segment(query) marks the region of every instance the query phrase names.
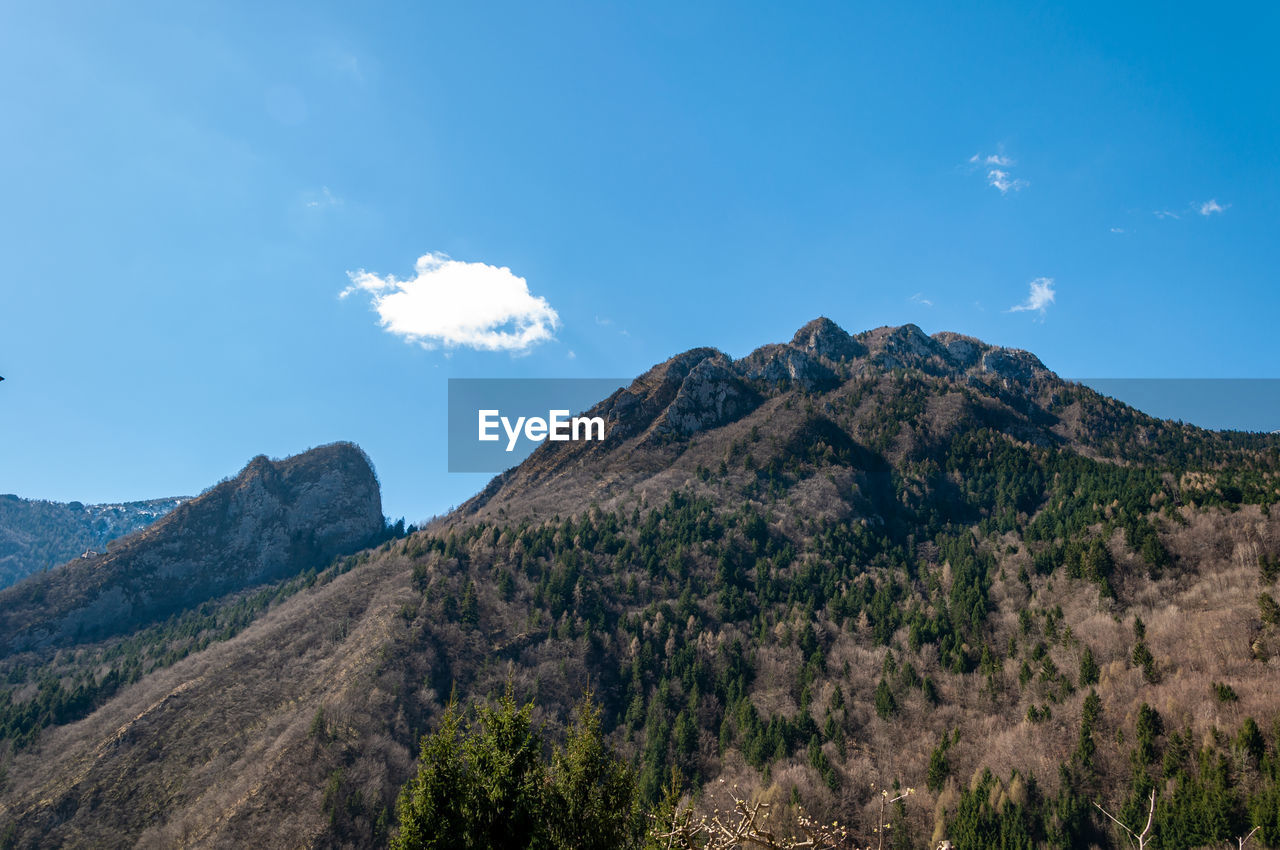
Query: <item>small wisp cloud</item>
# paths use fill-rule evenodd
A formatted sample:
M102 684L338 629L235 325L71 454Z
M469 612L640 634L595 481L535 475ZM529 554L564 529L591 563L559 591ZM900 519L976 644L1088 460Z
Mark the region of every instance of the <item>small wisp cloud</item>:
M999 169L989 169L987 176L988 184L993 187L999 190L1002 194L1006 194L1010 191L1018 191L1027 186L1028 182L1022 179L1014 177L1006 171Z
M1189 214L1196 213L1203 217L1209 217L1224 214L1231 206L1230 202L1225 204L1213 199L1202 202L1191 202L1185 212ZM1167 209L1162 209L1152 212L1157 218L1179 220L1182 216L1177 212Z
M1015 305L1009 308L1008 312L1037 312L1042 319L1055 300L1054 279L1045 277L1041 277L1031 281L1029 295L1026 301L1021 304Z
M307 208L316 209L335 207L342 206L344 203L343 199L333 194L328 186L323 186L320 193L310 198L305 204Z
M526 352L535 345L550 340L559 324L559 315L544 298L532 294L525 279L514 274L509 268L452 259L435 251L417 259L414 276L406 279L377 275L362 269L348 273L351 284L339 294L343 298L360 291L368 295L383 329L428 349L465 347L485 351Z
M1009 169L1016 164L1014 159L1002 153L986 155L977 152L968 159L970 169L985 168L987 184L1005 195L1012 191L1017 192L1029 185L1029 181L1014 176Z

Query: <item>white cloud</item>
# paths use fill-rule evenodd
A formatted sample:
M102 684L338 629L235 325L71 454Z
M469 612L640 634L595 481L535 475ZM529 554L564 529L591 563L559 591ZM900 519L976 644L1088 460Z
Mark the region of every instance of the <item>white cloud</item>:
M1189 213L1197 213L1201 216L1208 217L1216 214L1219 215L1224 213L1230 208L1231 204L1223 204L1214 199L1199 203L1193 202L1187 205ZM1172 219L1179 220L1182 216L1178 213L1165 208L1152 212L1156 217L1162 219Z
M922 293L916 293L909 298L909 301L920 304L927 307L934 307L934 302L924 297Z
M509 268L457 261L437 252L418 258L413 278L402 280L391 276L381 277L364 270L348 273L351 283L339 296L344 298L356 291L368 293L383 329L429 349L463 347L480 350L524 352L536 344L550 340L559 324L559 316L545 299L530 293L526 280L513 274Z
M1054 282L1052 278L1041 277L1030 282L1030 289L1028 298L1024 303L1012 306L1007 312L1022 312L1026 311L1038 312L1042 318L1055 300Z
M978 165L982 164L1001 167L1008 167L1014 165L1015 161L1011 158L1000 153L984 156L980 153L976 153L968 159L969 164Z
M1028 181L1018 178L1014 178L1007 171L992 168L987 172L987 180L989 185L999 190L1002 194L1006 194L1010 191L1018 191L1029 185Z
M1123 234L1126 232L1123 228L1117 227L1111 227L1109 232L1116 234Z
M1013 176L1010 170L1017 162L1011 157L1006 155L1001 151L993 154L983 154L979 151L968 158L969 172L984 169L988 185L993 187L1000 191L1002 195L1007 195L1011 191L1017 192L1030 185L1027 180Z

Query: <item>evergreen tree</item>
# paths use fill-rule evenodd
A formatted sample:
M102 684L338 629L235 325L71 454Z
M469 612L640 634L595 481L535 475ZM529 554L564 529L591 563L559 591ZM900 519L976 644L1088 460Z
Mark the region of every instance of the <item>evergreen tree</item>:
M1081 657L1079 672L1079 683L1081 687L1096 685L1099 679L1100 671L1091 648L1086 646Z
M472 721L465 723L456 702L449 702L438 730L424 737L417 775L402 790L398 805L400 826L391 846L397 850L509 848L539 848L589 850L636 847L644 828L634 772L604 743L599 709L587 695L577 708L564 746L553 751L549 765L544 759L542 739L531 723L533 704L517 705L510 686L495 707L477 706Z
M611 850L633 846L643 831L644 821L639 805L638 790L634 771L605 744L601 727L600 709L588 695L578 706L563 749L556 752L552 760L550 794L551 837L553 846L586 850Z

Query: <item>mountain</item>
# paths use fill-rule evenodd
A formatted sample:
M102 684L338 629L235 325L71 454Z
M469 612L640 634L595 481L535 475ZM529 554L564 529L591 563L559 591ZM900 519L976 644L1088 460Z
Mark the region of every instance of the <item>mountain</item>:
M829 319L822 317L800 328L789 345L767 345L736 361L712 348L696 348L660 364L591 409L587 415L605 417L607 438L598 442L546 442L522 465L493 481L477 498L463 506L464 513L485 514L490 502L518 501L536 491L559 503L569 496L579 508L688 461L707 441L699 436L714 431L716 444L738 429L733 424L747 421L757 427L779 416L789 422L776 430L804 438L803 430L831 417L831 399L820 413L794 411L786 401L800 395L822 398L845 384L876 392L875 379L909 371L940 385L950 384L964 391L933 412L943 418L931 426L943 432L977 425L992 417L1004 417L1007 426L1022 429L1039 440L1060 442L1070 435L1051 431L1044 413L1036 420L1028 417L1048 386L1065 387L1030 353L991 346L957 334L939 334L935 341L913 325L875 330L853 338Z
M12 494L0 495L0 588L6 587L32 573L58 565L88 552L105 550L109 542L147 526L185 501L185 496L134 502L85 505L79 502L63 503L24 499Z
M256 456L237 476L184 503L146 529L117 541L107 552L73 560L57 570L44 572L0 593L0 650L6 654L95 640L133 630L244 587L276 580L348 553L374 540L383 529L379 486L367 458L355 445L338 443L280 461Z
M838 818L868 842L875 824L892 821L891 846L1055 846L1125 846L1095 802L1140 827L1151 790L1162 848L1230 842L1257 824L1260 846L1280 846L1280 715L1274 698L1280 623L1274 583L1280 571L1280 439L1162 422L1057 376L1032 354L908 325L851 335L822 318L738 360L704 347L664 361L592 409L610 425L602 443L547 443L448 517L309 574L212 599L134 632L100 638L65 627L67 607L31 607L0 634L38 647L0 660L0 731L11 743L0 807L11 846L383 846L394 829L396 792L412 774L418 737L436 727L450 692L465 704L512 689L555 740L585 688L599 701L609 742L634 764L641 796L656 802L675 770L701 811L732 808L729 788L784 809L797 801L822 821ZM87 708L23 726L53 686L97 688L118 668L139 674ZM882 812L880 791L899 784L918 792ZM184 533L197 540L217 517L191 514Z
M1274 450L1274 443L1259 435L1221 434L1156 420L1078 384L1062 381L1029 352L989 345L971 337L945 332L930 337L914 325L876 329L852 337L829 319L819 318L801 328L788 345L767 345L736 361L713 348L695 348L653 368L588 411L608 422L603 442L545 442L521 465L498 477L459 510L464 515L482 518L528 510L584 509L652 480L660 491L677 487L702 464L718 470L727 447L740 455L746 438L755 443L762 428L778 439L767 441L780 463L795 463L786 453L806 450L805 439L818 438L814 429L858 452L865 451L893 467L924 457L960 434L994 429L1019 442L1120 462L1178 463L1193 441L1207 463L1257 450Z

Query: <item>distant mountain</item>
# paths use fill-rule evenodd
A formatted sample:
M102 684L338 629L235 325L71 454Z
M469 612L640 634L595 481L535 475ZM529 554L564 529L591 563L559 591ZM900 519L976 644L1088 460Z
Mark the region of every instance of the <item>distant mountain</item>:
M105 550L109 542L145 527L186 501L186 496L121 503L98 504L64 503L20 498L12 494L0 495L0 589L33 573L57 565L88 552Z
M57 569L35 575L0 593L0 652L9 653L89 641L131 631L245 587L277 580L373 543L384 528L378 483L367 457L353 444L337 443L280 461L255 457L237 476L182 504L153 524L112 544L107 552L76 559Z
M1032 354L909 325L850 334L822 318L738 360L706 347L675 355L594 407L610 426L602 443L547 443L452 514L419 531L247 595L171 597L209 600L140 630L92 642L98 606L138 599L173 569L192 582L235 561L212 553L188 569L204 541L253 540L275 552L276 523L255 522L228 538L227 510L177 511L138 537L138 547L162 531L183 545L147 544L154 556L140 586L109 572L111 586L67 606L55 585L29 581L0 595L0 645L32 648L0 659L0 735L10 742L0 815L14 846L385 846L394 828L397 792L412 774L420 734L438 727L449 693L468 704L513 689L553 739L586 688L601 702L608 740L634 765L641 796L652 805L676 775L701 811L732 809L728 790L775 806L782 824L796 801L825 823L839 818L864 845L889 821L888 847L1128 847L1094 802L1139 828L1155 791L1154 829L1163 848L1233 845L1256 825L1259 846L1280 847L1280 714L1274 689L1280 656L1280 438L1209 430L1155 419L1054 374ZM885 809L880 790L902 786L918 793ZM92 585L93 562L78 567L68 588Z

